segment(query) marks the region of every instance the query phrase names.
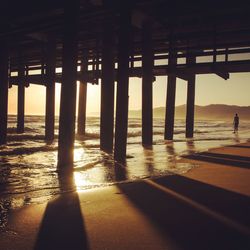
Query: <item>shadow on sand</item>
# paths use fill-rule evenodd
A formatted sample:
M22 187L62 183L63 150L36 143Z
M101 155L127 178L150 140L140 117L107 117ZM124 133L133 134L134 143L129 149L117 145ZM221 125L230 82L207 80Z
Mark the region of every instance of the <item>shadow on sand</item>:
M181 176L174 175L160 178L152 181L165 189L172 190L168 193L161 190L147 182L136 183L124 185L118 185L121 191L147 216L159 230L165 239L170 237L181 249L199 250L218 249L242 249L240 250L250 249L250 219L249 215L250 207L250 202L249 197L232 192L203 183ZM173 191L195 202L220 215L224 218L226 217L230 220L243 227L248 232L243 232L232 227L213 217L212 217L172 194L171 191Z
M241 148L248 148L246 149L250 148L250 146L244 145L230 145L225 147L233 147L236 148L234 147L238 148L236 147Z
M88 244L87 236L84 224L84 220L81 211L79 198L77 192L71 193L61 194L58 198L54 199L48 203L46 208L38 236L34 249L38 250L42 250L71 249L89 249ZM60 181L61 185L62 191L66 191L70 186L68 182L67 183Z
M212 163L227 165L235 167L245 168L250 169L250 157L246 157L235 155L224 154L207 152L201 152L203 153L199 153L191 155L183 156L183 158L194 160L202 161Z

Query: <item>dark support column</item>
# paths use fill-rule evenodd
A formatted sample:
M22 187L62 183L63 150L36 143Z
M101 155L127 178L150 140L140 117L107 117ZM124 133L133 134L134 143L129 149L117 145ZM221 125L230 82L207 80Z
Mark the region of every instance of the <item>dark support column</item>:
M56 44L54 40L50 40L48 43L47 49L46 62L46 108L45 127L45 140L48 142L52 142L54 139L54 134L55 114L55 78L56 58Z
M170 43L169 54L168 64L171 68L172 72L168 74L167 85L167 93L166 108L165 127L165 132L164 136L165 140L171 140L173 139L174 127L174 122L175 104L176 84L176 76L175 69L177 61L177 58L176 53L173 49L172 43Z
M87 82L80 82L79 89L79 96L78 113L78 125L77 132L79 135L83 135L85 134L86 120L86 110L87 92Z
M143 72L142 81L142 144L146 146L148 145L152 145L153 136L152 135L153 131L152 130L153 123L152 125L152 110L153 106L152 99L152 92L153 70L153 66L154 64L153 57L152 38L151 27L150 23L145 23L143 26L143 34L142 57L142 68Z
M59 131L58 154L58 169L61 171L72 170L74 157L73 151L74 149L75 127L76 96L76 87L77 65L77 28L79 13L79 0L73 0L69 1L65 1L64 16L64 26L63 41L62 64L62 76L61 95L60 108Z
M113 148L113 141L114 119L114 71L115 67L114 60L114 50L113 52L114 45L114 40L112 27L112 23L106 23L104 29L105 30L103 40L102 63L102 71L101 94L101 112L100 135L100 146L101 150L108 152L112 152Z
M7 125L8 107L8 54L7 50L3 44L0 44L0 145L4 145L7 141Z
M20 62L20 63L18 71L18 80L19 78L18 87L18 105L17 122L17 133L24 133L24 118L25 100L25 84L24 80L25 68L21 61Z
M194 123L194 116L195 98L195 74L190 74L188 77L187 95L186 120L186 138L191 138L193 137ZM187 64L192 64L196 61L194 56L188 56L187 59Z
M119 35L118 54L118 61L117 84L117 89L116 112L116 117L115 136L114 160L121 162L126 162L126 151L127 137L128 115L128 102L129 68L130 41L130 13L125 7L120 14L120 27L118 37Z
M78 123L77 132L79 135L83 135L85 134L86 118L86 111L87 93L87 82L80 82L79 87L79 91L78 110ZM81 70L83 74L84 75L85 75L88 69L88 57L87 53L84 53L81 66Z

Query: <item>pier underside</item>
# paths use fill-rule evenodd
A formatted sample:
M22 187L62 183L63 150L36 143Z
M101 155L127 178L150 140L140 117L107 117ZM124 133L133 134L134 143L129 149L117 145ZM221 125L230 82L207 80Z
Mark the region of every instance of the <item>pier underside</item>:
M101 84L101 106L100 149L110 153L114 152L114 159L120 162L126 162L126 153L128 118L128 94L130 77L138 77L142 79L142 146L151 146L153 142L152 121L152 85L156 76L167 76L167 97L166 102L165 139L172 140L174 133L174 118L176 79L181 78L187 82L186 138L192 138L194 130L195 82L196 74L215 74L226 80L230 77L230 73L241 72L250 72L250 4L239 0L237 6L226 1L204 1L194 4L189 1L145 0L122 1L114 0L88 0L54 1L45 0L41 1L11 1L0 7L0 144L6 144L8 89L13 85L18 85L18 106L17 133L24 133L24 116L25 90L31 83L46 86L46 111L45 140L50 143L54 139L55 103L55 82L61 83L61 96L59 130L58 169L70 169L73 165L73 149L75 133L76 89L76 81L80 83L77 134L85 135L87 84ZM114 119L114 108L116 102L116 115ZM115 100L115 85L117 95Z

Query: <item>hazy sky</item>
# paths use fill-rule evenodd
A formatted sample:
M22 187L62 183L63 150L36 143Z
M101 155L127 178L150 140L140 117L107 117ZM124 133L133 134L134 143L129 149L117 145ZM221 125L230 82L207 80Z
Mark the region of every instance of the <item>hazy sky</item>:
M196 105L220 104L224 104L246 106L250 106L250 73L235 73L230 75L230 79L226 81L214 74L206 75L196 75ZM25 89L25 114L39 114L43 115L45 112L45 86L32 85ZM166 87L167 77L157 77L157 78L153 85L153 101L154 107L165 106L166 98ZM137 78L131 78L129 88L129 109L141 109L141 79ZM100 86L96 85L88 84L87 109L87 113L95 112L99 112L100 108ZM184 80L177 79L176 101L176 105L186 104L186 98L187 84ZM16 114L17 110L17 87L13 86L9 91L9 114ZM60 84L56 84L56 115L59 111L60 89Z

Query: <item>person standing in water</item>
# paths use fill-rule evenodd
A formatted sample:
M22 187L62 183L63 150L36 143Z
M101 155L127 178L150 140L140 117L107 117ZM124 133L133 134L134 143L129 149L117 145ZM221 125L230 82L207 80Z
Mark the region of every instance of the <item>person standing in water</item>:
M237 113L235 115L233 125L234 123L234 133L238 132L239 121L239 117Z

